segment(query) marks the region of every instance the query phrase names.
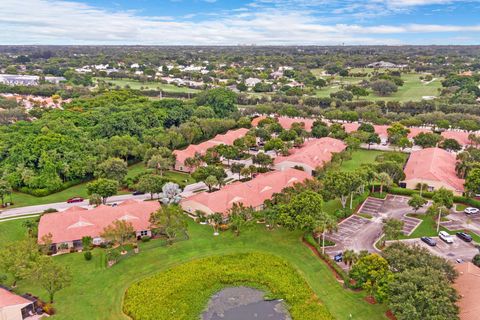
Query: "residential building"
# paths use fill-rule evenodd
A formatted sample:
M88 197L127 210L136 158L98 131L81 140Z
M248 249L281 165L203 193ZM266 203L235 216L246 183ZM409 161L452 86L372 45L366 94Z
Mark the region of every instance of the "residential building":
M18 295L12 292L5 288L0 286L0 320L22 320L34 315L35 311L34 301L32 301L24 297Z
M90 210L76 206L61 212L46 214L41 217L38 228L38 243L43 243L43 237L51 234L52 250L55 252L60 249L68 249L72 248L77 250L82 248L82 237L89 236L93 238L93 244L98 245L105 241L100 237L105 228L117 220L121 220L129 222L133 225L137 238L144 236L151 236L150 225L149 221L151 214L160 208L160 204L156 201L139 201L131 199L125 201L114 207L112 206L102 205Z
M247 78L245 81L245 85L249 87L253 87L257 84L262 82L262 80L257 78Z
M183 209L190 214L194 214L197 209L209 215L219 212L227 216L228 210L232 207L234 203L241 203L246 207L251 207L255 210L262 210L264 201L271 198L274 193L279 193L285 188L304 181L311 178L309 174L303 171L289 168L283 171L275 171L259 175L250 181L244 182L236 182L223 187L221 190L210 193L206 192L199 193L183 200L180 203Z
M471 132L460 130L449 130L447 131L443 131L441 134L444 139L454 139L458 142L464 147L471 145L471 141L468 137L471 133ZM475 133L478 134L478 132Z
M40 80L40 76L28 75L22 75L4 74L0 74L0 83L11 85L17 85L34 86L39 84ZM66 80L64 77L50 77L48 76L43 78L46 80L44 81L56 84Z
M480 298L480 268L467 261L466 263L456 264L455 268L459 275L453 286L457 291L459 295L459 300L457 304L459 308L459 314L460 320L476 320L479 318L480 310L480 305L478 302Z
M434 191L443 187L454 192L454 194L461 195L464 190L464 180L457 177L455 168L457 160L455 154L449 152L443 149L437 148L427 148L422 150L414 151L411 153L404 169L406 177L401 184L403 186L410 189L415 189L418 183L423 183L428 185L428 191Z
M313 124L315 121L315 119L305 118L279 117L277 118L279 123L284 129L289 130L292 126L293 123L304 123L306 132L307 131L311 131Z
M326 163L330 162L334 153L342 152L347 147L343 141L334 138L324 137L325 138L307 140L301 148L294 148L290 150L290 156L280 156L274 159L274 165L276 170L286 170L287 168L300 167L306 172L311 175L315 175L316 168L323 167Z
M176 160L174 168L175 170L185 172L191 172L195 168L187 167L185 164L185 159L194 157L196 154L203 155L205 154L207 150L218 145L223 144L228 145L232 145L235 140L242 137L246 135L249 130L245 128L239 128L241 129L231 130L224 134L218 134L213 138L207 141L201 143L197 145L191 144L186 149L180 150L176 150L173 152L176 157Z

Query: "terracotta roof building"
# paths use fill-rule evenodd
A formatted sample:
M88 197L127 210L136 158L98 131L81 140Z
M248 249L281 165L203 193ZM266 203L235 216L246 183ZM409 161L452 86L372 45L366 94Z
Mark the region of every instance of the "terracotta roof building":
M296 183L300 183L310 178L310 175L305 172L294 169L288 169L284 171L275 171L259 175L250 181L244 182L236 182L228 185L218 191L210 193L206 192L199 193L181 201L182 208L188 213L193 214L196 210L200 210L204 212L208 215L218 212L226 214L234 203L241 203L245 206L254 208L256 210L262 209L264 201L271 198L273 194L281 192L285 187L289 187Z
M445 139L454 139L458 142L463 146L467 146L471 144L470 140L468 137L470 133L471 132L463 131L458 131L448 130L450 131L445 131L441 133L442 137Z
M289 151L292 153L288 156L279 156L274 161L275 169L279 170L283 170L297 166L302 168L311 175L313 175L316 168L321 167L326 163L330 162L333 154L341 152L347 147L344 142L335 138L323 137L325 138L307 140L301 148L295 148Z
M437 190L443 187L454 192L456 194L462 194L464 190L464 180L457 177L455 168L457 160L455 155L439 148L428 148L417 151L411 153L404 170L406 177L403 183L407 188L414 189L418 183L426 183L429 187L429 191Z
M48 234L52 234L52 249L58 250L60 246L71 248L80 249L82 245L81 241L83 237L88 236L93 237L93 242L96 246L104 241L100 236L103 232L105 227L109 226L116 220L123 220L132 223L138 237L151 235L149 219L151 214L160 208L160 204L156 201L150 201L146 202L129 199L114 207L102 205L90 210L76 206L68 209L62 212L46 214L41 217L38 228L38 242L42 244L42 238Z
M480 305L478 302L480 298L480 269L468 261L467 263L457 264L455 268L459 274L459 276L455 282L454 287L457 291L460 298L457 304L459 306L460 312L459 316L461 320L475 320L479 319L480 311Z
M277 118L279 123L284 129L289 130L292 126L293 123L304 123L306 132L307 131L311 131L313 124L315 121L315 119L305 118L299 118L283 117L279 117Z
M34 304L33 302L6 289L0 286L0 320L23 320L29 316L34 314Z
M245 128L239 128L241 129L231 130L224 134L218 134L213 138L207 141L201 143L197 145L189 145L186 149L180 150L176 150L173 152L176 157L175 168L178 171L189 172L193 171L194 168L187 167L185 164L185 159L193 157L197 154L204 155L206 151L210 148L223 144L228 145L232 145L235 140L245 136L249 130Z

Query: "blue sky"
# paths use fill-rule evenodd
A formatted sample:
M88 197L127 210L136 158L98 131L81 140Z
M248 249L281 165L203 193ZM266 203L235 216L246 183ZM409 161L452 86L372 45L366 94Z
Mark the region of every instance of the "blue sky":
M72 0L0 0L0 26L2 33L0 44L135 44L158 45L227 45L246 44L269 45L340 45L385 44L389 45L412 44L480 44L480 0L464 1L456 0L246 0Z

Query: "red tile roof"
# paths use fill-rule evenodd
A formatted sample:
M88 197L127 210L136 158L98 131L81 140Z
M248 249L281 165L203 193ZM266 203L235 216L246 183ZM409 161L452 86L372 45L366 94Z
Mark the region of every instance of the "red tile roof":
M259 116L255 118L251 121L251 125L254 127L257 127L260 121L261 121L267 118L267 116Z
M406 176L405 181L416 179L435 181L440 181L446 183L459 192L463 192L464 188L464 180L457 177L455 169L456 162L456 156L453 154L439 148L428 148L412 152L405 167L404 171Z
M271 198L274 193L278 193L286 187L291 186L296 183L300 183L310 178L309 173L294 169L288 169L284 171L275 171L259 175L255 178L247 182L236 182L226 186L222 189L213 193L203 192L192 196L180 202L185 208L189 202L197 203L207 207L213 212L220 212L225 214L232 207L234 203L242 203L247 207L251 206L255 208L263 204L264 201Z
M45 235L51 233L53 237L52 242L57 243L80 240L85 236L97 237L103 232L104 228L111 224L116 220L125 220L131 222L136 231L143 230L148 230L150 225L149 220L151 213L159 209L160 205L157 201L146 201L128 200L115 207L101 205L91 210L87 210L77 207L73 207L65 211L43 215L40 220L38 230L38 241L41 242L41 238Z
M409 127L410 132L407 137L411 139L417 136L418 134L423 133L432 133L432 130L427 128Z
M315 121L315 119L303 118L280 117L279 118L278 116L278 121L279 123L284 129L289 130L291 127L293 123L299 123L303 122L305 125L305 130L307 131L311 131L313 124Z
M182 164L188 158L195 156L196 152L202 155L209 149L217 145L224 144L229 145L233 144L233 141L246 135L249 130L244 128L239 128L241 129L231 130L224 134L219 134L213 138L207 141L201 143L197 145L189 145L186 149L182 150L176 150L173 152L176 156L176 160Z
M31 301L5 289L0 287L0 308L11 306L27 304L33 303Z
M470 141L468 137L470 133L465 131L445 131L440 134L446 139L454 139L458 142L463 146L470 145Z
M480 305L478 302L480 298L480 269L468 261L467 263L457 264L455 268L459 274L459 276L455 282L454 287L459 294L460 298L457 304L461 310L459 315L461 320L476 320L479 318L480 310Z
M288 156L280 156L275 159L273 163L278 164L286 161L305 164L314 169L319 166L323 166L324 163L330 162L333 153L338 153L344 150L346 146L344 142L340 140L328 137L317 139L313 139L305 142L301 148L295 148L290 150L291 154Z

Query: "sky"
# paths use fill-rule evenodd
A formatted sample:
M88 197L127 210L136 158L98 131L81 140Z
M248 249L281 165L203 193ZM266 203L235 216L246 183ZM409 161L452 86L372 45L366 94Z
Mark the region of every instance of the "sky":
M480 0L463 1L459 0L248 0L42 0L0 0L0 44L113 45L383 45L480 44Z

